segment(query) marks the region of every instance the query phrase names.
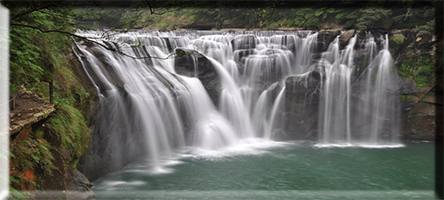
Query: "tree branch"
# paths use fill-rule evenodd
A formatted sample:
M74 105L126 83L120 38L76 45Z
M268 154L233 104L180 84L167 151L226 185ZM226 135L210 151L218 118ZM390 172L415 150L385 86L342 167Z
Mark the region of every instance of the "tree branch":
M29 8L30 9L25 11L12 16L10 21L15 20L24 16L40 10L48 9L48 8L56 6L59 6L60 4L51 3L43 6L39 7L36 5L35 4L35 2L33 2L33 4L34 6Z
M165 60L169 58L175 54L170 54L166 57L155 57L149 56L137 57L130 55L118 50L118 49L108 46L96 41L91 39L87 37L82 36L65 31L57 30L45 30L38 27L22 24L11 23L10 25L12 26L16 26L28 28L37 30L43 33L58 33L66 35L91 42L96 44L108 50L117 52L121 54L122 55L135 59L145 59L150 58L157 59L161 59Z

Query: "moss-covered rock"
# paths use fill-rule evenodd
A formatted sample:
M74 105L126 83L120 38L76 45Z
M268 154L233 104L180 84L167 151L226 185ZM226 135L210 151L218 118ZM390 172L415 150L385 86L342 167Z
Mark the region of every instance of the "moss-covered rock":
M395 33L395 34L389 37L389 43L391 51L391 53L395 53L399 52L400 49L406 40L406 37L401 33Z
M422 88L428 86L432 86L434 83L434 72L435 72L433 60L427 55L420 55L418 56L414 56L404 59L398 71L400 75L404 77L415 81L417 85L418 88Z

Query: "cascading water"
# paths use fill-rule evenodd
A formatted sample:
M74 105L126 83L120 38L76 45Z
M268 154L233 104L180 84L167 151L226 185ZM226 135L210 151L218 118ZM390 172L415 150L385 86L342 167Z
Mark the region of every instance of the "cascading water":
M183 147L192 147L214 151L257 138L268 140L279 139L279 131L291 136L289 124L297 130L300 123L307 123L302 115L296 124L288 105L301 100L303 106L310 104L309 100L318 94L320 103L311 102L316 108L317 126L309 126L316 135L310 139L317 139L321 145L338 144L351 145L365 143L374 145L385 144L397 144L397 98L389 93L396 85L392 59L388 50L388 38L380 38L379 52L374 37L370 34L366 35L361 49L357 48L358 35L351 38L344 50L340 50L339 35L322 54L318 47L319 33L303 32L215 32L193 31L173 32L139 31L138 32L116 33L108 41L96 40L101 46L90 42L76 46L76 55L97 92L96 112L92 118L92 144L100 147L91 150L92 160L98 160L100 165L123 165L138 156L145 154L149 155L154 172L163 172L162 164L165 159L174 157ZM78 31L86 37L100 33ZM291 90L299 95L297 100L292 99ZM107 50L104 46L120 49L116 52ZM182 63L181 57L189 58L189 63ZM192 65L192 69L183 69L186 64ZM364 55L364 59L357 56L357 51Z
M321 103L322 107L322 112L323 122L320 129L322 132L322 143L328 143L345 142L350 145L351 141L350 118L350 106L351 74L354 67L353 58L353 49L356 42L356 35L350 41L345 50L339 51L339 38L336 38L330 46L327 52L324 53L320 61L325 68L326 80L323 84L324 88L324 97Z

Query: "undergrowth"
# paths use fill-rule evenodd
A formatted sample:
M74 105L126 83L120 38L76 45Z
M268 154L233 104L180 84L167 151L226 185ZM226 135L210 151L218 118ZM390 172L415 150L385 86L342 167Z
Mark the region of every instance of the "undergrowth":
M60 146L59 147L59 151L69 151L71 156L71 160L69 164L74 168L76 167L75 165L80 157L85 151L88 146L89 136L89 130L86 124L85 120L79 110L67 104L60 103L56 105L56 113L54 114L46 125L52 138L54 138Z
M418 88L421 88L426 86L431 83L432 83L434 74L434 64L432 60L432 59L422 56L417 56L419 57L409 58L405 59L402 63L399 70L399 74L405 77L409 78L413 80L418 84Z

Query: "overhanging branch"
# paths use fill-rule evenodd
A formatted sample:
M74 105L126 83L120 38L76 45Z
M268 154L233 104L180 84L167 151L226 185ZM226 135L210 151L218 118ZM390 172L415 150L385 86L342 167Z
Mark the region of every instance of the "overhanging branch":
M108 50L117 52L122 55L135 59L145 59L150 58L157 59L161 59L165 60L171 57L174 54L170 54L166 57L158 57L148 56L138 57L132 56L123 52L118 50L118 49L110 47L94 40L91 40L90 38L65 31L59 30L45 30L39 27L23 24L10 23L11 26L16 26L28 28L32 29L37 30L43 33L57 33L62 34L76 38L89 41L90 42L92 42Z

